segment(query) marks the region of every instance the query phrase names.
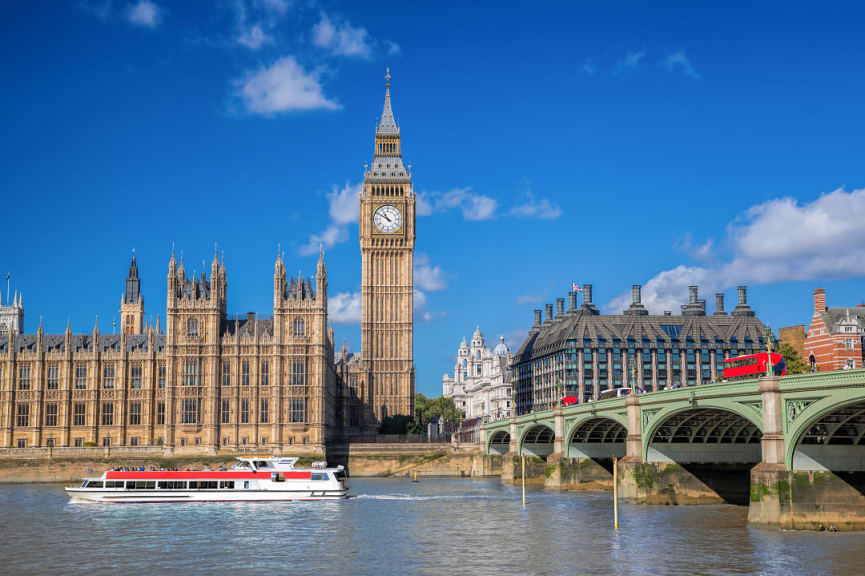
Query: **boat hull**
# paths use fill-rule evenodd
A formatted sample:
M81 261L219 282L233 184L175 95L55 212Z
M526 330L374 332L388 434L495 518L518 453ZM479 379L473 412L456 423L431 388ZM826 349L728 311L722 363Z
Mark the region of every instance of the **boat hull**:
M65 488L67 495L75 501L82 501L112 503L166 503L189 502L225 502L248 501L300 501L323 500L339 500L347 498L347 490L185 490L117 490L77 488Z

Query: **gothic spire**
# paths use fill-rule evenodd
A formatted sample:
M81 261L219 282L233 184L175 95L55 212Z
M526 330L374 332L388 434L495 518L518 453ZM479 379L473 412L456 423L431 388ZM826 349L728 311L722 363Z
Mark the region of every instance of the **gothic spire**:
M140 296L140 282L134 248L132 251L132 257L126 282L126 288L124 296L124 302L128 304L134 304L139 302Z
M386 88L384 105L381 120L376 130L376 134L399 134L399 128L395 121L391 106L390 94L389 90L390 82L389 66L386 70L385 80L386 78Z

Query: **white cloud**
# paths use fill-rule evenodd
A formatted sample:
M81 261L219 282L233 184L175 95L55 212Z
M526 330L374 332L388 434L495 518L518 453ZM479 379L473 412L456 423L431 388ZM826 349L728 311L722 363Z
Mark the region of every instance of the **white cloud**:
M401 48L398 44L394 42L389 40L385 40L385 44L387 51L388 55L401 55Z
M517 303L521 304L530 303L538 303L542 301L545 297L545 293L539 293L535 294L525 294L518 297Z
M331 248L336 245L344 242L349 239L348 225L358 221L359 211L359 196L363 183L352 185L349 181L341 188L335 185L327 195L329 206L330 223L324 231L318 234L311 234L308 242L296 250L298 254L305 256L317 254L320 247Z
M686 52L682 49L672 53L665 58L660 64L669 72L674 72L678 71L688 77L699 80L700 76L693 66Z
M472 192L469 187L451 189L445 193L435 192L422 192L417 195L417 215L426 216L436 213L442 213L459 207L464 219L474 221L491 219L495 217L497 201L493 198Z
M593 76L597 73L598 63L597 58L587 57L584 61L579 70L581 74L589 76Z
M237 38L238 43L254 51L265 45L273 42L273 38L268 33L264 31L260 25L257 24L245 29L240 32Z
M422 322L429 322L446 316L445 312L438 310L426 310L427 300L426 294L422 291L414 287L413 294L413 306L415 318Z
M646 55L646 48L641 49L643 50L627 52L625 56L617 61L614 69L612 73L615 76L627 76L635 70Z
M140 0L136 3L128 6L126 12L127 19L131 24L144 27L153 28L157 27L161 22L164 16L164 9L158 6L149 0Z
M92 3L85 0L79 3L79 7L84 11L94 15L100 20L104 22L108 20L111 16L112 3L111 0L105 0L100 3Z
M525 204L514 206L510 211L510 215L518 217L528 218L549 219L555 219L559 217L562 212L558 205L553 204L546 197L536 201L530 190L527 194L527 200Z
M523 329L519 329L517 330L510 331L503 334L505 342L510 348L512 353L515 353L523 343L528 335L528 331Z
M238 96L248 111L267 116L278 113L299 110L328 109L339 109L341 105L323 95L318 72L308 72L291 56L286 56L267 66L246 74L242 79L235 81Z
M344 292L329 296L328 301L328 315L334 324L346 325L347 324L359 324L362 319L362 306L361 293L357 292Z
M741 284L765 284L777 282L865 277L865 228L861 224L865 218L865 189L847 191L838 189L809 203L802 204L790 197L771 200L752 207L727 227L727 240L732 257L713 266L679 266L659 273L643 286L642 302L656 314L664 310L674 310L687 301L687 285L699 285L703 296ZM610 311L621 311L631 302L628 292L612 300L606 307Z
M362 183L358 183L353 185L347 181L342 188L334 186L327 196L329 204L329 213L333 222L339 224L349 224L358 222L359 214L359 198L362 187Z
M288 10L291 3L287 0L255 0L254 3L262 8L266 11L274 14L278 16L284 16Z
M338 225L329 225L325 230L317 234L311 234L307 243L298 248L297 253L302 256L308 256L318 254L320 248L331 248L336 245L345 242L348 238L348 232L346 228Z
M445 274L443 270L437 265L432 265L428 255L423 253L419 253L415 255L413 275L414 284L423 290L430 291L440 291L445 289L447 285Z
M319 22L314 25L312 31L312 38L315 45L329 50L335 55L369 58L372 50L366 29L359 27L354 27L346 21L339 20L335 22L325 13L321 13Z

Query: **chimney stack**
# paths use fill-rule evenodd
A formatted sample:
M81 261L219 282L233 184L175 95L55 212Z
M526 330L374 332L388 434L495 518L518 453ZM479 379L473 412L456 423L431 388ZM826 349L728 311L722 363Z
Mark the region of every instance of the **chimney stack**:
M577 293L575 292L570 292L569 295L569 310L575 311L577 306Z
M584 295L583 302L581 309L588 313L596 315L600 313L595 306L592 301L592 284L585 284L581 287Z
M724 293L715 293L716 308L714 314L715 315L726 315L726 312L724 308Z
M556 305L557 309L556 316L557 318L563 316L564 312L564 298L557 298L556 301Z
M641 303L641 285L635 283L632 287L632 304L623 313L626 315L648 315L648 312Z
M755 315L754 311L749 306L747 302L747 286L741 285L737 287L738 300L738 304L730 315L740 317L754 317Z
M814 309L814 315L821 314L826 311L826 294L824 288L816 288L813 293Z
M534 326L540 326L541 322L541 317L542 311L538 309L534 309Z
M698 286L693 285L688 287L689 297L689 304L681 306L682 315L695 316L704 316L706 312L705 305L705 300L700 300L698 297Z
M546 313L546 321L552 321L553 319L553 304L549 303L545 305Z

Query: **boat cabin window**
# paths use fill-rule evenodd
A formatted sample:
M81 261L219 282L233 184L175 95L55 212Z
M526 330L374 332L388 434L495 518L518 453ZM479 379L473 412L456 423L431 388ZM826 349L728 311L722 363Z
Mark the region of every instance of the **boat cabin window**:
M222 489L234 489L235 482L233 481L220 481L219 484L219 488Z
M89 480L91 481L86 481L83 486L83 487L88 488L103 488L103 481Z
M199 490L203 490L218 489L218 481L189 481L189 489L192 490L198 489Z
M257 461L253 464L255 464L256 468L261 469L270 467L270 463L266 461Z
M182 490L186 489L186 481L159 481L158 486L160 490Z
M156 481L128 481L126 484L126 490L154 490L156 487Z
M124 488L124 481L106 481L105 484L105 488L120 488L120 489Z
M339 470L334 473L334 475L337 480L341 480L345 478L346 476L345 472L343 470Z
M314 481L323 481L328 480L328 474L324 473L312 473L311 476L311 480Z

